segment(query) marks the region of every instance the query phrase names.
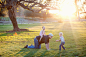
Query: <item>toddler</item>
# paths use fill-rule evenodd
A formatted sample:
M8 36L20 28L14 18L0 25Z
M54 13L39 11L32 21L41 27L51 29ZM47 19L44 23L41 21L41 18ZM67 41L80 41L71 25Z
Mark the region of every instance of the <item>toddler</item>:
M43 26L41 31L40 32L40 37L41 35L39 42L40 42L42 38L45 34L45 27Z
M59 33L60 39L61 40L56 40L56 42L61 41L61 44L59 46L59 50L61 50L61 45L62 47L65 51L65 47L63 46L65 43L64 36L63 38L63 33L61 32Z

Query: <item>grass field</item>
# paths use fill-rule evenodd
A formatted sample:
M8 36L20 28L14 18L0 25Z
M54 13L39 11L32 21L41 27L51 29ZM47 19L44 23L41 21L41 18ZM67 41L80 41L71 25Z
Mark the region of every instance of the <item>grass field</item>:
M4 31L8 30L12 30L12 25L5 25L1 26L0 24L0 32L1 30L0 35L0 56L3 57L86 57L86 22L66 22L62 23L53 23L37 24L29 24L19 25L20 28L24 28L29 29L29 31L19 32L18 31L16 36L14 31L14 33L7 33ZM34 40L35 36L39 35L39 33L42 28L40 27L45 26L46 28L45 30L46 34L52 33L54 35L52 39L50 39L50 43L49 43L50 45L49 46L51 50L47 51L45 45L46 44L42 44L41 46L41 49L34 49L24 48L24 46L28 44L29 45L34 44ZM60 52L59 49L60 42L56 42L57 39L59 39L59 32L63 32L63 35L66 41L65 40L65 45L64 45L66 49L67 50L63 50L63 48Z

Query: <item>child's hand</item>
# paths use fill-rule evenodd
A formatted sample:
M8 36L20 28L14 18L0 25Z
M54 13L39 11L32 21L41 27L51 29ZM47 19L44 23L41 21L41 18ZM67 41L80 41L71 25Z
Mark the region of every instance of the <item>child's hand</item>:
M56 40L57 43L59 40Z

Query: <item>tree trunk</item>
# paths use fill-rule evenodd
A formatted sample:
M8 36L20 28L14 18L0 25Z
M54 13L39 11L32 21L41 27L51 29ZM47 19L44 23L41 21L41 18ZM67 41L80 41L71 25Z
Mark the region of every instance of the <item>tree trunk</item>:
M77 19L81 20L80 19L79 12L77 3L78 1L79 0L75 0L76 12Z
M8 10L9 17L13 25L13 31L19 31L20 30L17 24L15 12L15 8L13 6L12 8Z

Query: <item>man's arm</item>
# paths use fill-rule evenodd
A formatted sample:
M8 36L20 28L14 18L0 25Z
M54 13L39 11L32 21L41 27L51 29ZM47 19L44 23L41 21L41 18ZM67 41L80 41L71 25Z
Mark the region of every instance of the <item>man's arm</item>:
M46 45L46 49L49 50L49 43L46 43L48 44L44 44Z

